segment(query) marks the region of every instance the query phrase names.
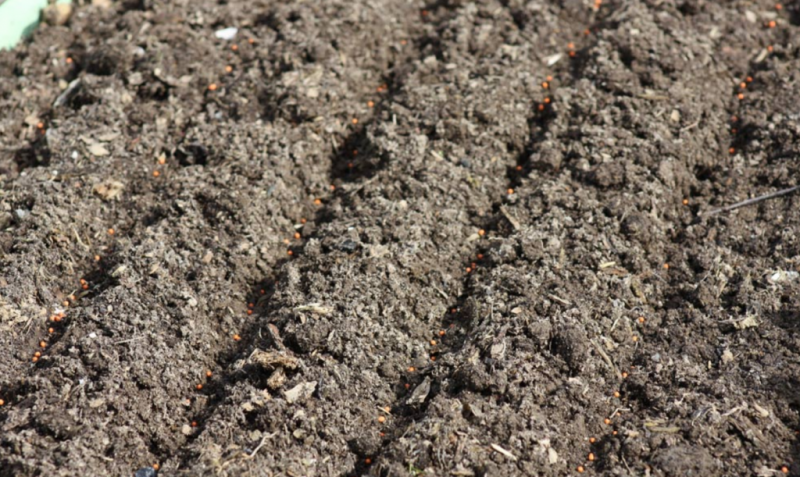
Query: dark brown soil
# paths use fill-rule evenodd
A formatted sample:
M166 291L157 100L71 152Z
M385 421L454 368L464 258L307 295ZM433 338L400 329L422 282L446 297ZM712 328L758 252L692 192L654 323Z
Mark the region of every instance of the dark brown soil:
M800 178L800 6L769 1L653 0L438 0L192 1L120 0L109 9L81 4L64 27L44 27L14 51L0 52L0 251L0 476L127 475L158 463L161 475L360 476L653 475L657 476L800 475L800 237L800 198L793 194L711 216L715 208L799 184ZM232 25L240 28L234 41L218 40L213 32Z

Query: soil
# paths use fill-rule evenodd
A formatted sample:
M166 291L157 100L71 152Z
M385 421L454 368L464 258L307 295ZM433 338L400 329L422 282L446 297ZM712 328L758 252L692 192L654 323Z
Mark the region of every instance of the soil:
M800 7L763 0L529 0L330 0L291 2L276 0L119 0L110 6L78 4L66 26L43 26L27 42L0 54L0 261L0 476L161 475L281 476L752 475L800 475L800 206L795 194L716 214L714 209L799 184ZM233 41L215 37L217 29L239 27Z

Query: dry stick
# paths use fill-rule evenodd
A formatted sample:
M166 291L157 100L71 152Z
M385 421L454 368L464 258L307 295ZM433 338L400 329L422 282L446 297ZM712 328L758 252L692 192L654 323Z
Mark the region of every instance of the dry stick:
M704 215L709 216L715 215L724 212L733 210L767 200L773 198L789 194L798 190L800 190L800 185L796 186L760 196L742 201L728 206L712 210Z

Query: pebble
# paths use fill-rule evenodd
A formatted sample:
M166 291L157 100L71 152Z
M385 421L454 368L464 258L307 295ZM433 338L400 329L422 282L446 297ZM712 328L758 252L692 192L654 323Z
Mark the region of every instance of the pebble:
M152 467L143 467L136 471L135 476L133 477L157 477L157 471Z

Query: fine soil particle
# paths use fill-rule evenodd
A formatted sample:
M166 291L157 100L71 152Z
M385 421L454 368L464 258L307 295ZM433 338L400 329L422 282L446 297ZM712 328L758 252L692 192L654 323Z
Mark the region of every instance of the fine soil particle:
M461 0L142 1L78 2L65 26L44 26L16 50L0 52L0 364L0 475L223 475L306 476L691 475L800 475L800 311L800 199L792 194L714 216L706 212L799 183L800 128L794 100L800 93L800 10L772 2ZM227 26L239 28L232 41L214 35Z

